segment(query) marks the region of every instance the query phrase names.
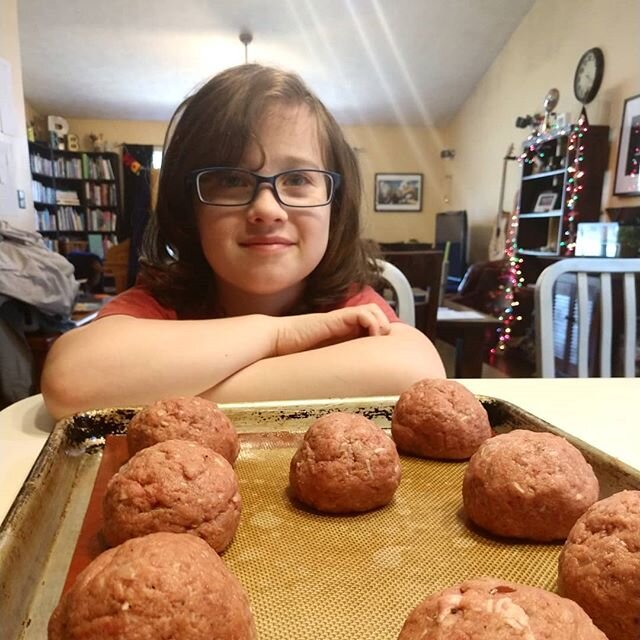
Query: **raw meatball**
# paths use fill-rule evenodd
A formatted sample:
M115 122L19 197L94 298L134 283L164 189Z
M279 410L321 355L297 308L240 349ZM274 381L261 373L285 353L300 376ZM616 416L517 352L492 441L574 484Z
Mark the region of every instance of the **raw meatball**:
M70 590L64 594L49 621L48 640L166 640L173 638L183 640L251 640L257 637L248 598L242 586L216 553L200 539L183 534L155 533L144 537L130 540L118 547L104 552L80 573Z
M374 423L360 415L337 412L319 418L306 432L303 442L292 458L290 466L290 486L296 498L319 511L338 513L360 512L378 508L390 502L400 481L401 473L398 453L392 440Z
M638 640L640 636L640 491L623 491L594 504L577 522L570 533L559 560L559 589L562 594L578 602L604 632L613 640Z
M240 519L241 505L237 478L231 465L220 455L198 443L182 440L169 440L144 449L132 457L109 481L103 502L104 524L103 532L108 543L114 547L128 539L159 531L184 532L199 536L218 552L224 550L232 540Z
M417 383L400 395L394 410L392 420L392 436L399 450L411 454L429 458L460 460L469 458L485 440L491 437L492 433L486 410L472 393L459 383L452 380L426 379Z
M578 518L598 499L599 483L592 469L578 449L559 436L521 429L497 436L484 443L471 459L464 476L463 487L464 508L471 521L494 534L540 541L564 540Z
M504 581L494 578L483 577L469 580L430 596L416 607L407 618L399 636L399 640L544 640L607 640L604 634L596 628L584 611L574 602L539 588Z
M127 442L130 455L159 442L174 439L192 440L210 448L223 456L233 465L239 452L238 436L232 423L216 404L199 397L179 397L171 399L159 401L139 411L130 422L127 429Z

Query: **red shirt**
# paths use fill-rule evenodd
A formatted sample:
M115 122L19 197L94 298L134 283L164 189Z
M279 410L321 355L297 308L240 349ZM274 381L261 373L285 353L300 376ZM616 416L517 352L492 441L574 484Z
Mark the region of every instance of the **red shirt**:
M125 315L143 319L154 319L177 320L178 316L175 310L161 305L151 294L147 289L141 286L136 286L121 293L103 307L98 314L98 318L114 315ZM365 286L362 290L352 295L348 295L343 301L325 310L327 311L370 303L376 303L386 315L390 322L400 322L398 317L386 301L369 286Z

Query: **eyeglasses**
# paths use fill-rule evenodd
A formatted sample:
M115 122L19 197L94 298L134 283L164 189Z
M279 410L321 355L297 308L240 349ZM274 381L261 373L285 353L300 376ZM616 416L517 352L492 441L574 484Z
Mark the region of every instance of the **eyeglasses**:
M249 204L253 201L261 184L265 183L272 186L276 200L282 205L292 207L317 207L331 203L340 184L341 176L335 172L312 169L298 169L286 171L270 176L265 176L243 169L223 167L210 167L193 171L190 175L191 182L195 184L198 199L205 204L219 206L240 206Z

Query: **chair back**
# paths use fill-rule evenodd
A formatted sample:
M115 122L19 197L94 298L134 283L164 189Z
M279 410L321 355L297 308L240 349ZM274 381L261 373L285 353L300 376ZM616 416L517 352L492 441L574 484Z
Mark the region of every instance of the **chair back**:
M442 285L442 273L443 251L432 250L420 250L382 251L382 259L392 264L401 270L413 289L415 306L415 326L432 340L436 339L437 313ZM406 247L411 247L413 243L407 243Z
M415 326L415 318L414 299L411 285L401 270L392 264L384 260L376 259L376 263L379 269L382 279L386 281L394 291L397 306L396 311L399 318L408 325Z
M563 330L563 323L567 322L564 343L576 353L578 377L588 377L590 368L594 371L596 358L599 351L599 375L606 378L612 376L612 356L618 347L622 354L622 370L625 377L636 377L637 329L638 314L636 288L636 277L640 272L640 259L614 258L568 258L556 262L543 270L537 280L534 292L537 366L538 375L542 377L556 377L556 358L562 358L562 340L558 341L558 332ZM571 292L563 294L564 300L560 299L556 291L559 278L566 274L575 274L575 295ZM599 330L593 340L594 330L599 324ZM620 288L620 295L615 297L613 291L617 293ZM622 333L623 341L619 342Z

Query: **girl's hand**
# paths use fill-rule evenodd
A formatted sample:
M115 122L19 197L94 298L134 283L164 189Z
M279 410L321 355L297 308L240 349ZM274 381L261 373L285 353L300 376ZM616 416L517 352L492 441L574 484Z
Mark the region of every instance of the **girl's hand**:
M364 305L344 308L328 312L278 318L277 334L274 355L279 356L303 351L366 336L388 335L390 328L390 322L378 305L371 303Z

